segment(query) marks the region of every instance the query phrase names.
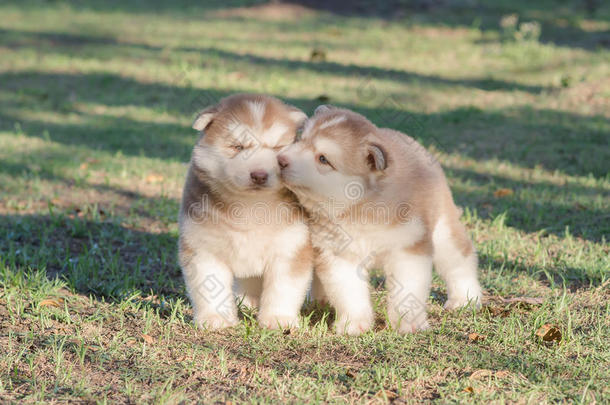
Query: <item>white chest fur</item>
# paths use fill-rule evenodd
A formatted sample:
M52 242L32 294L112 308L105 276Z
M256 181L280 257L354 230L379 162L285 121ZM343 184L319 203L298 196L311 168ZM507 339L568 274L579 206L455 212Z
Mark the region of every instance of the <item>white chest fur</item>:
M315 245L324 249L333 251L340 256L350 256L350 259L360 261L369 260L373 257L379 258L391 251L408 247L419 241L425 235L425 228L420 218L412 218L406 223L390 225L382 224L365 224L335 223L333 232L326 231L325 235L312 234L312 239Z
M306 224L299 222L283 226L259 224L254 226L241 228L234 228L217 224L202 224L185 223L183 233L197 250L202 249L218 258L228 265L235 277L245 278L262 275L267 267L276 260L290 260L307 241L308 231Z

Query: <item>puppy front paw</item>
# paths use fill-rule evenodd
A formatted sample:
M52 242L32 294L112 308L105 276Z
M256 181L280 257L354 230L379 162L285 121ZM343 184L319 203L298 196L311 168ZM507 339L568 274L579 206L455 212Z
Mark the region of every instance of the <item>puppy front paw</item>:
M410 333L414 333L420 331L424 331L430 328L429 324L426 317L420 317L414 320L410 320L403 318L397 321L392 321L392 328L402 335Z
M195 324L198 328L212 330L217 330L237 325L238 321L237 317L229 316L224 316L220 314L214 313L209 313L207 314L200 314L195 316L194 321Z
M298 315L278 315L270 314L268 315L259 315L259 324L263 327L270 329L282 329L299 328L299 320Z
M481 300L482 298L480 293L474 296L470 295L454 296L450 296L444 305L444 308L448 310L452 310L464 307L469 307L469 306L479 309L481 306Z
M365 316L354 317L350 318L346 317L341 317L336 320L335 324L335 328L336 332L340 334L344 334L354 336L361 334L371 329L373 325L373 316Z
M476 308L481 308L482 291L478 283L471 283L460 288L449 290L448 299L444 305L444 308L450 310L468 306L473 306Z

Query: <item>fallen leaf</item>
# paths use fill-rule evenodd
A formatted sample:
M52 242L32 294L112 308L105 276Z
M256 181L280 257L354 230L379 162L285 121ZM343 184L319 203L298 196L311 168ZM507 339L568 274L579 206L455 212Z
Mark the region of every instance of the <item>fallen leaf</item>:
M501 188L499 189L498 189L493 193L494 197L499 198L500 198L513 195L514 193L514 191L512 189L508 188Z
M149 174L146 178L146 182L151 183L156 183L160 182L164 180L164 178L162 175L156 174Z
M500 379L508 377L510 374L510 372L506 370L493 371L488 369L481 369L474 371L469 377L469 379L473 380L477 380L489 377L495 377Z
M61 307L62 302L63 304L63 299L59 298L60 299L46 299L42 300L39 304L40 307Z
M126 340L126 345L130 347L133 347L136 343L136 339L132 338L128 338L130 339Z
M230 79L237 80L244 78L246 76L243 72L237 71L227 74Z
M486 369L481 369L473 372L469 377L469 379L475 380L480 379L491 376L493 375L493 371Z
M340 36L342 35L341 31L338 28L334 27L330 27L327 32L331 35L334 36Z
M319 48L315 48L311 51L310 56L310 61L315 62L322 62L326 60L326 51L323 49Z
M154 342L154 338L151 336L146 334L142 334L141 336L144 341L149 344L153 344Z
M394 392L389 390L383 389L381 390L380 390L376 393L376 397L385 398L387 398L387 400L392 401L397 398L398 398L398 395Z
M348 369L346 372L346 376L350 378L355 378L356 376L356 375L352 370Z
M245 377L249 375L249 373L248 369L245 365L241 365L238 371L240 377Z
M502 317L504 318L509 316L511 311L507 308L505 308L497 306L485 306L484 308L486 312L490 315L494 317Z
M574 204L574 208L580 211L585 210L587 210L587 207L582 204L577 202L577 203Z
M543 298L533 297L512 297L510 298L502 298L502 301L506 303L523 303L531 305L539 305L543 303L544 302Z
M469 386L465 388L462 390L465 392L471 393L474 393L474 391L473 387Z
M476 342L481 341L486 339L486 336L484 335L479 334L475 332L468 334L469 341L474 342Z
M536 331L536 335L541 338L543 342L551 343L555 342L559 343L561 341L562 337L560 330L556 327L550 324L544 324Z

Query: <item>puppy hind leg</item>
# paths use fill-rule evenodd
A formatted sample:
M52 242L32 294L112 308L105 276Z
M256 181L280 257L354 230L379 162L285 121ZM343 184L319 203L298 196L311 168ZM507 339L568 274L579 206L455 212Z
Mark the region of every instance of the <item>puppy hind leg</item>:
M469 305L481 306L482 292L478 279L477 272L478 262L475 250L465 228L457 218L450 222L443 218L437 224L433 233L434 253L434 264L441 277L446 282L448 298L445 304L445 309L453 309Z

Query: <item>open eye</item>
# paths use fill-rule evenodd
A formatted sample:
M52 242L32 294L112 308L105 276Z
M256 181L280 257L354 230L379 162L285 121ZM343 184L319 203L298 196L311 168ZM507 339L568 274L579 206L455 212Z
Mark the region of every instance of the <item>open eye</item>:
M234 150L239 152L243 150L244 148L244 146L239 144L234 144L236 145L232 145L231 148L234 149Z
M318 160L321 164L326 165L330 165L330 163L327 158L323 155L319 155Z

